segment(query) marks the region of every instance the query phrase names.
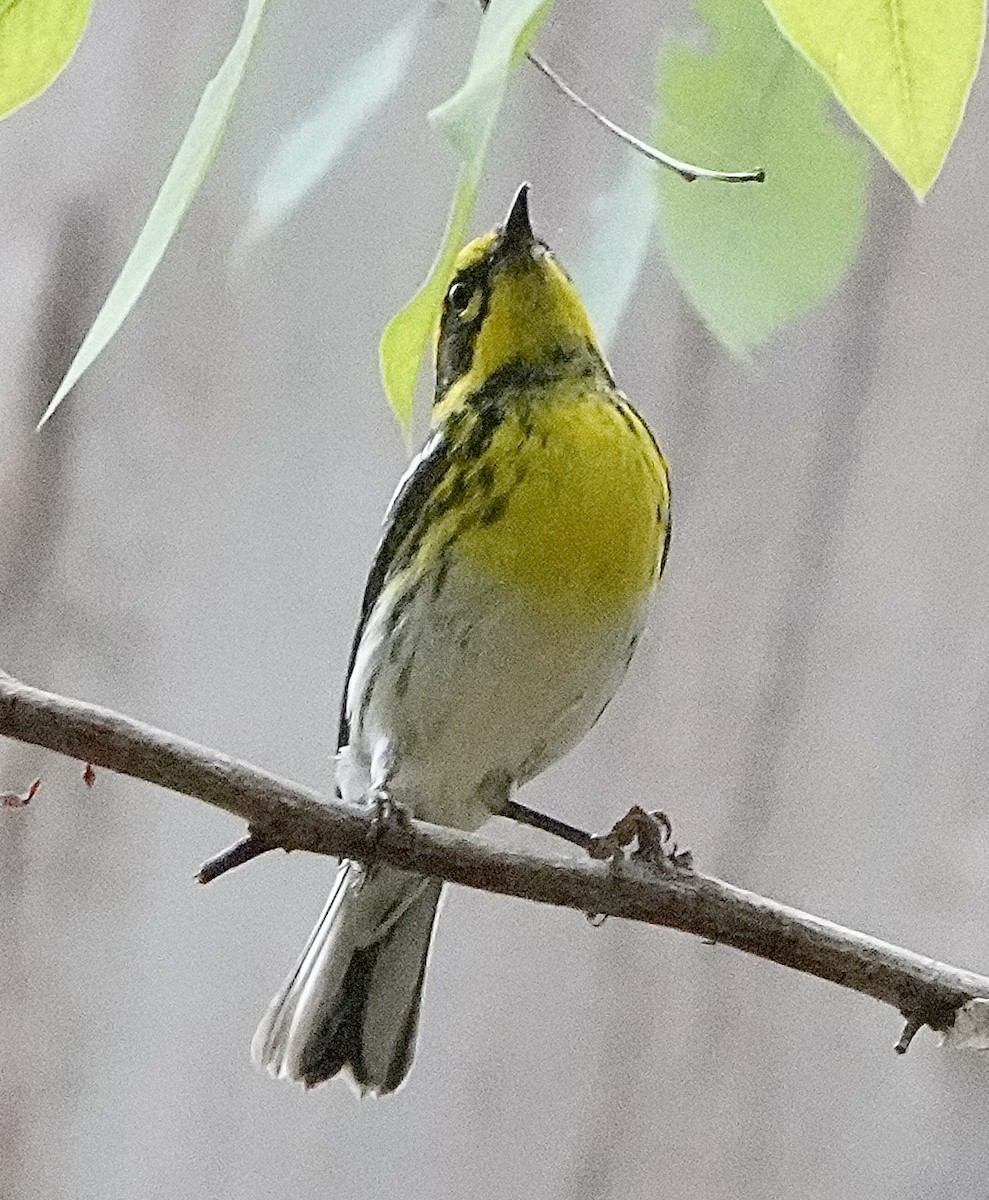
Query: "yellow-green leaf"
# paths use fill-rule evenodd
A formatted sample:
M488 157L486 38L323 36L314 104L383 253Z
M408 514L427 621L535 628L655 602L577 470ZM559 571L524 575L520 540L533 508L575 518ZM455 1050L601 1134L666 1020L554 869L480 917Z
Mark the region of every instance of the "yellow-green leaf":
M936 180L963 116L968 95L978 69L985 30L985 0L765 0L785 36L823 74L846 109L921 200Z
M39 428L49 419L62 400L114 335L140 296L198 190L219 146L268 0L248 0L245 16L239 33L221 68L205 88L193 118L146 221L117 279L39 423Z
M5 116L47 88L69 62L85 30L91 7L91 0L8 0L0 5L0 117Z
M510 74L532 42L553 0L492 0L482 18L472 62L464 85L451 99L430 114L430 121L451 143L460 161L460 170L444 236L428 276L411 301L390 321L382 336L380 348L381 375L386 394L405 432L410 430L416 382L425 352L434 330L455 257L464 240L472 214L486 154Z
M760 0L701 0L700 13L716 32L717 46L711 54L672 44L661 55L659 92L663 112L656 143L670 148L679 158L759 165L767 170L764 184L729 185L702 181L687 183L670 171L657 172L660 223L671 270L709 327L730 349L743 354L787 322L821 301L845 274L854 257L863 230L866 186L865 146L836 129L827 116L830 94L825 84L780 35Z
M477 184L464 170L458 180L453 202L439 252L427 278L414 296L389 322L381 338L380 362L383 385L387 396L406 434L410 432L416 384L424 355L437 321L437 317L451 274L456 255L463 243L476 200Z

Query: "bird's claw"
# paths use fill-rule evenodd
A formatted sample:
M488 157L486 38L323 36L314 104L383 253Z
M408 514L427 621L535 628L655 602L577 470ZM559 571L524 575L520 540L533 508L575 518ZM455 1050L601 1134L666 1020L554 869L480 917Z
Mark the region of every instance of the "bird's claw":
M386 832L393 830L408 830L410 823L410 816L407 809L396 801L386 787L376 787L369 793L368 802L373 810L367 836L370 844L377 844Z
M626 850L633 842L637 843L630 856L665 872L693 870L692 855L689 850L680 850L672 840L672 826L666 814L660 811L649 812L636 804L618 821L608 833L591 838L587 848L591 857L610 861L613 866L625 860Z

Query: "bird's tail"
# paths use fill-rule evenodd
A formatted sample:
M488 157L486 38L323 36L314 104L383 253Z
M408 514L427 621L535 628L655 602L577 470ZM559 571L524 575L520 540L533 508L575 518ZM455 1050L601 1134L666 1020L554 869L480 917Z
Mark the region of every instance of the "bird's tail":
M380 864L365 868L354 862L344 862L323 912L298 963L273 1000L252 1041L252 1058L274 1077L301 1081L312 1087L347 1069L361 1094L384 1094L394 1091L405 1078L413 1059L425 970L442 883Z

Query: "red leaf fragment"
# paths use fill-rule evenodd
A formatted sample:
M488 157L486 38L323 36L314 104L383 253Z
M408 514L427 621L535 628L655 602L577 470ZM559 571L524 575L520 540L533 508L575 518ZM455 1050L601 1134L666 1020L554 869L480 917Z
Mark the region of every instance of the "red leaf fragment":
M90 788L94 785L96 778L96 774L92 764L86 763L83 775L83 780L86 786Z
M41 779L37 778L31 784L25 793L12 793L0 794L0 807L15 808L22 808L27 806L34 797L41 784Z

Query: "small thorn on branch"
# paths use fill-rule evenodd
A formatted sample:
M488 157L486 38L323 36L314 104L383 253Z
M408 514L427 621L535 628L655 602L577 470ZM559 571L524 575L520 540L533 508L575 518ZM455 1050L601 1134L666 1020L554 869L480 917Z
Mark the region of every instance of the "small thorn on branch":
M246 863L263 854L276 848L275 842L251 831L247 836L203 864L195 877L200 884L208 884L227 872Z
M909 1048L913 1039L926 1022L920 1017L914 1015L907 1017L903 1031L900 1038L894 1047L895 1052L900 1055L905 1054Z
M0 794L0 807L11 808L24 808L32 801L41 784L41 778L36 778L25 792Z

